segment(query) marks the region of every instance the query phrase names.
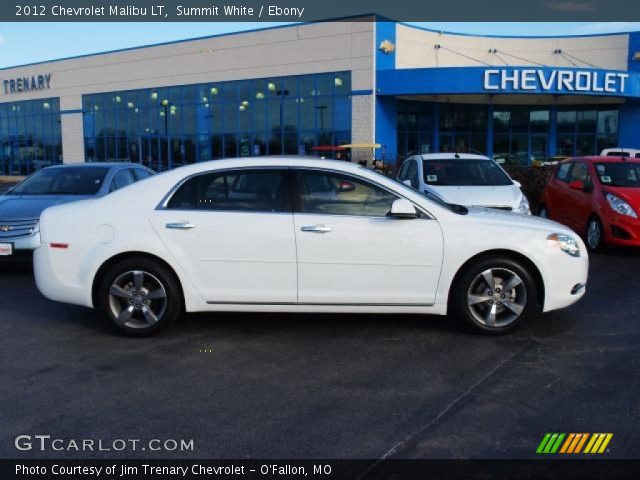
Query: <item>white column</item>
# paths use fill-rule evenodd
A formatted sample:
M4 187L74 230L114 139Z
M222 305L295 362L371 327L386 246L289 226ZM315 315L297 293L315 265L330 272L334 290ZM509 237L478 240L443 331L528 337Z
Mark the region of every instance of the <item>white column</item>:
M80 163L85 161L83 124L82 103L82 98L79 94L75 96L60 97L61 119L62 149L63 163Z

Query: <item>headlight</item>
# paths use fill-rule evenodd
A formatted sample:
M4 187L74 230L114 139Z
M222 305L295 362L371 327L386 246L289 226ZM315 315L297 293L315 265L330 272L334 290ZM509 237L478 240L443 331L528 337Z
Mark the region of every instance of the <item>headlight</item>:
M530 213L530 206L528 201L525 195L522 195L522 197L517 211L520 213L526 213L524 214Z
M579 246L576 240L570 236L567 235L554 233L548 236L547 240L550 245L556 246L566 253L572 256L576 257L580 257L580 251Z
M629 204L618 197L610 193L606 193L606 198L609 204L614 211L620 214L629 216L633 218L638 218L636 213L633 209Z

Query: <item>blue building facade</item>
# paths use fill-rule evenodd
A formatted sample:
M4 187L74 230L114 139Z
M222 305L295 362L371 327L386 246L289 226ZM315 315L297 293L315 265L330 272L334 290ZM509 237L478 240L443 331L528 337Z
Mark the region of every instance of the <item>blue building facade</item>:
M377 17L368 17L285 26L178 41L0 69L0 175L26 175L42 167L59 163L115 161L141 162L159 171L187 164L221 158L268 155L310 155L370 162L374 157L392 164L413 153L474 152L522 165L555 157L593 155L608 147L640 148L640 32L560 37L516 37L467 35L430 30Z
M453 152L474 152L502 158L509 162L527 165L533 160L559 156L594 155L609 147L638 148L640 142L640 33L634 32L617 35L529 38L472 36L436 32L393 22L379 22L376 37L376 141L384 146L376 153L393 161L414 153ZM405 47L413 50L414 54L398 59ZM443 52L448 54L447 65L437 62ZM560 42L570 43L571 51L558 48ZM416 57L424 66L411 66L410 62ZM431 62L422 52L433 50Z

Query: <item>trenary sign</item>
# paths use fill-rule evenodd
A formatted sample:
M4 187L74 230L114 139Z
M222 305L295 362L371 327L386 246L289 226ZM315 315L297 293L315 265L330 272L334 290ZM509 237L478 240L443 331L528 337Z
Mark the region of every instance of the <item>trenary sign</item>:
M546 92L563 93L580 92L595 93L624 94L629 74L622 72L586 70L556 69L486 69L484 73L484 89L488 91L513 92Z
M52 75L50 74L44 74L20 77L2 80L4 94L10 94L42 90L51 88L51 81Z

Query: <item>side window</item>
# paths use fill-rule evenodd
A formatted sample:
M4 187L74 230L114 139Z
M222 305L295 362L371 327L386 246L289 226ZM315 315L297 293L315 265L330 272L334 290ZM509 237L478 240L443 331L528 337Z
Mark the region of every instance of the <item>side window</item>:
M141 168L134 168L133 171L137 181L139 181L147 178L153 175L152 174L152 173L148 171Z
M411 161L405 161L405 162L402 167L399 176L398 174L398 179L401 181L408 179L407 174L408 170L410 166Z
M407 179L409 179L413 188L417 188L419 186L418 177L418 165L416 161L415 160L410 162L410 165L407 174Z
M285 206L284 171L270 170L238 170L204 174L194 177L186 181L175 193L167 205L167 209L189 209L227 211L268 212L280 212L285 211Z
M391 208L391 204L399 197L364 180L337 173L307 170L297 172L297 178L300 195L300 209L304 213L335 215L370 216L386 216Z
M136 181L133 176L131 169L122 169L116 172L111 182L109 191L112 192L118 190L131 184Z
M572 162L561 164L557 171L556 176L557 179L564 182L568 182L568 180L569 172L571 168Z
M580 162L574 162L574 165L571 171L569 182L579 181L585 183L586 183L588 172L586 165Z

